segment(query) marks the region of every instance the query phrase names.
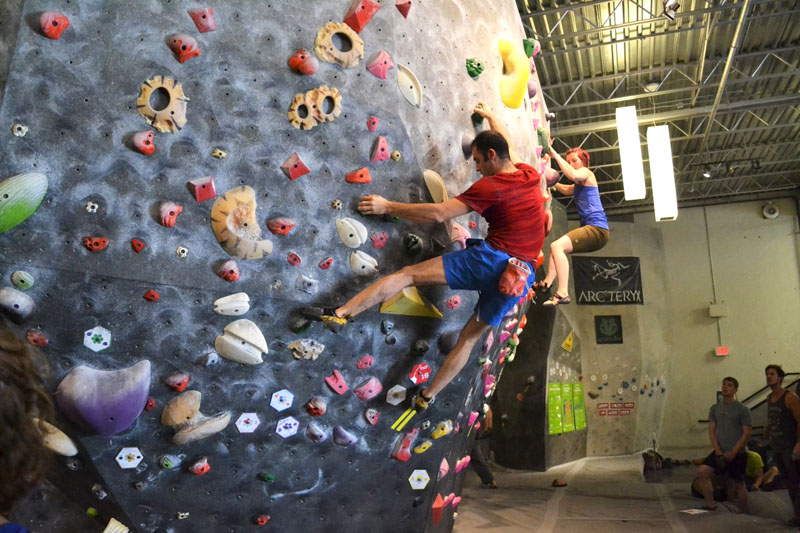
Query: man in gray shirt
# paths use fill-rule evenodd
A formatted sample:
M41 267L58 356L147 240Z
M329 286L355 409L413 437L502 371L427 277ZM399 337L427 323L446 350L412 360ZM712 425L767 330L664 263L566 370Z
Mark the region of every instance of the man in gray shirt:
M711 480L712 474L729 479L728 495L736 494L739 513L747 513L747 491L744 481L744 477L747 460L745 448L752 431L751 413L749 409L735 399L739 381L729 376L722 380L722 401L712 406L709 413L709 436L713 449L698 470L698 484L706 504L704 509L715 510L716 506L713 499L713 490Z

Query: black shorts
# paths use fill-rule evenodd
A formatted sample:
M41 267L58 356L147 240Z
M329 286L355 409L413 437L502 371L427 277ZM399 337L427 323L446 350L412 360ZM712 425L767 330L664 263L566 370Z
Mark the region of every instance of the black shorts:
M727 477L734 481L744 481L747 460L747 456L746 452L742 451L737 454L732 461L726 461L722 455L717 455L713 450L703 461L704 465L711 467L716 475Z

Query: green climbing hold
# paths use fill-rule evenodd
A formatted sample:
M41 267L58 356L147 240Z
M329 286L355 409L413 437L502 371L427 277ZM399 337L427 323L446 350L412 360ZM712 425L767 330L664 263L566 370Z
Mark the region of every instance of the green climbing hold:
M91 518L94 518L100 515L97 509L93 507L89 507L86 512L87 516Z
M11 276L11 281L15 288L22 290L26 290L32 288L34 284L34 279L32 275L24 271L15 271Z
M536 41L532 39L523 39L523 47L526 55L530 58L534 53L536 46Z
M275 481L275 475L271 473L267 472L262 472L259 474L259 478L263 481L269 483L271 483Z
M304 332L310 328L311 324L311 320L301 315L297 315L291 320L290 327L291 331L297 334Z
M468 73L473 79L477 79L484 69L482 62L476 58L467 58L466 61L466 68Z
M0 183L0 234L11 229L24 221L34 213L41 203L47 191L48 185L46 177L40 173L27 173L13 176Z
M537 133L539 144L543 149L543 153L547 153L550 151L549 136L547 132L543 127L539 126L537 129Z
M401 222L400 218L396 216L388 214L384 214L383 216L383 220L384 222L397 223Z

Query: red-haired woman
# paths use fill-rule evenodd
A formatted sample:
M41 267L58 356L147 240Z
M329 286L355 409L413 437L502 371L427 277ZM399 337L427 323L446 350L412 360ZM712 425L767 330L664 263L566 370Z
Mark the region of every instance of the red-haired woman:
M568 185L555 183L556 190L565 195L572 195L580 218L580 227L573 230L551 243L546 278L535 285L539 291L547 291L557 277L558 281L557 291L542 305L547 306L565 305L571 302L568 291L569 275L569 261L566 254L591 252L601 249L609 241L609 225L600 198L596 177L589 168L589 154L581 148L573 148L567 151L563 159L551 146L550 155L558 164L564 176L573 183Z

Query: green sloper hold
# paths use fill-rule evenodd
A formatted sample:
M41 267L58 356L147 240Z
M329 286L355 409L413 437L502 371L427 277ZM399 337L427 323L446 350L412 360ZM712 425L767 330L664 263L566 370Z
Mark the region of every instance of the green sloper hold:
M473 79L477 79L484 69L482 62L477 58L467 58L466 61L466 68L468 73Z
M42 173L27 173L13 176L0 183L0 233L10 230L24 221L35 212L41 203L47 191L48 185L47 179Z
M549 139L547 131L541 126L537 128L537 132L539 144L543 149L543 154L547 154L550 150Z
M535 49L535 41L531 39L525 39L524 38L523 43L524 50L528 58L532 57L533 53Z

